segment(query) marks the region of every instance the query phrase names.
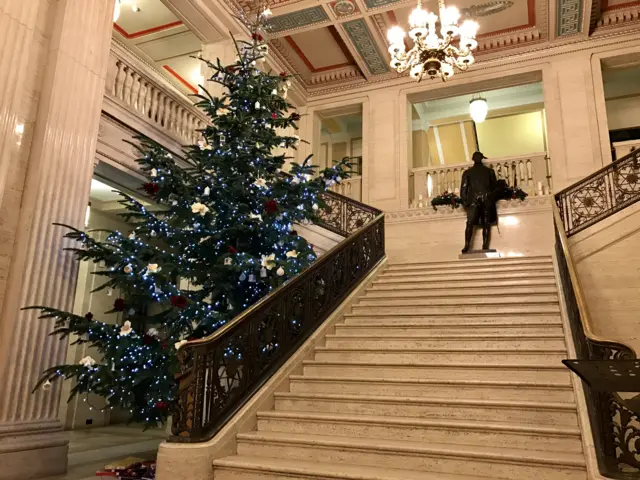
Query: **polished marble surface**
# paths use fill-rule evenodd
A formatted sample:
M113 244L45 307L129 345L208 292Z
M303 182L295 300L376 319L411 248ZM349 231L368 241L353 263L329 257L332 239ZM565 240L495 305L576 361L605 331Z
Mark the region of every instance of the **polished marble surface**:
M60 476L47 477L41 480L94 480L100 477L95 476L96 471L101 469L109 462L132 456L142 458L146 460L155 459L158 446L166 437L166 433L164 429L142 431L141 427L135 426L116 425L112 426L69 431L70 440L69 449L69 465L67 474Z

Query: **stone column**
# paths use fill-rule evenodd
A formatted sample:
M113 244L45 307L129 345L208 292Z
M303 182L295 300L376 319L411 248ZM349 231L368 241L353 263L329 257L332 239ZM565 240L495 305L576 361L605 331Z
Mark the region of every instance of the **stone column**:
M548 147L551 163L554 190L557 191L583 178L603 166L594 89L594 78L591 65L591 55L586 51L552 58L551 62L543 71L543 82L548 141ZM607 144L609 139L603 139Z
M58 415L61 386L57 381L50 390L31 391L43 370L65 360L67 342L49 336L53 323L37 320L38 313L21 311L24 306L38 304L71 309L75 291L76 265L72 255L62 251L64 229L50 225L55 221L79 227L83 225L92 173L110 44L114 0L0 0L0 93L0 273L0 479L23 480L66 471L67 444Z

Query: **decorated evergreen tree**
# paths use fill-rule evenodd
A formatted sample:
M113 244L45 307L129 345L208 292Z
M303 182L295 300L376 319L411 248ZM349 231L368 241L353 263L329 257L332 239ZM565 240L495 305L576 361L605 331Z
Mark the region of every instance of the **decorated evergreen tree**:
M296 233L294 225L314 220L317 210L324 206L318 195L346 175L346 162L316 174L308 159L302 164L291 163L289 176L280 172L288 157L271 153L277 148L295 148L301 140L296 136L282 136L277 131L296 126L300 117L285 99L291 76L284 72L275 76L262 70L267 47L260 34L261 16L250 41L236 41L238 56L235 64L224 66L218 62L207 62L213 74L209 80L225 87L222 96L214 98L206 92L198 97L198 105L211 119L198 144L186 147L178 159L152 140L139 138L139 168L149 178L142 188L156 208L149 209L128 194L122 194L123 215L131 228L129 232L105 231L100 242L93 231L85 232L72 228L66 236L81 244L72 250L80 261L96 262L101 267L94 273L106 279L99 288L120 292L108 314L118 313L118 325L103 322L91 312L79 315L47 307L29 307L42 310L41 318L56 320L54 334L64 338L71 335L97 349L102 358L84 357L79 365L58 365L44 372L39 386L63 377L76 381L70 395L96 394L105 398L105 408L123 408L131 411L131 420L154 426L166 420L176 393L177 351L188 340L204 337L310 265L316 257L310 245Z

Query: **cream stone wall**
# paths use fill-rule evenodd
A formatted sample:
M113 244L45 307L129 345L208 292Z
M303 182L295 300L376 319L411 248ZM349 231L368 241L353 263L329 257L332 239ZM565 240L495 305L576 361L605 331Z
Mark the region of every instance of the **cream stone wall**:
M390 264L403 263L448 261L458 259L464 240L466 217L463 208L453 209L447 206L439 207L436 212L430 206L423 209L411 209L388 213L385 219L386 249ZM499 256L524 256L551 255L553 251L554 239L550 196L528 198L522 202L518 200L498 202L499 223L491 229L491 248L497 249ZM482 234L480 229L476 229L472 249L481 249Z
M640 204L635 204L618 213L575 235L569 239L573 256L587 302L590 315L597 334L607 339L622 341L630 345L640 354L640 318L637 313L640 309L640 248Z

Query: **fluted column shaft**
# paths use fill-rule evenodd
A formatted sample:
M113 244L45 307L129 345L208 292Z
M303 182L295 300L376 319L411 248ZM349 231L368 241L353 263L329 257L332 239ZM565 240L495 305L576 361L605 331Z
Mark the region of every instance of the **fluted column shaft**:
M65 360L67 342L48 336L53 324L37 319L37 312L19 310L24 306L38 304L71 309L75 290L76 265L71 255L63 251L63 229L51 225L53 221L76 226L82 226L89 193L111 38L113 0L0 0L0 479L25 479L62 472L66 469L66 444L58 418L60 384L49 390L31 391L42 371Z

